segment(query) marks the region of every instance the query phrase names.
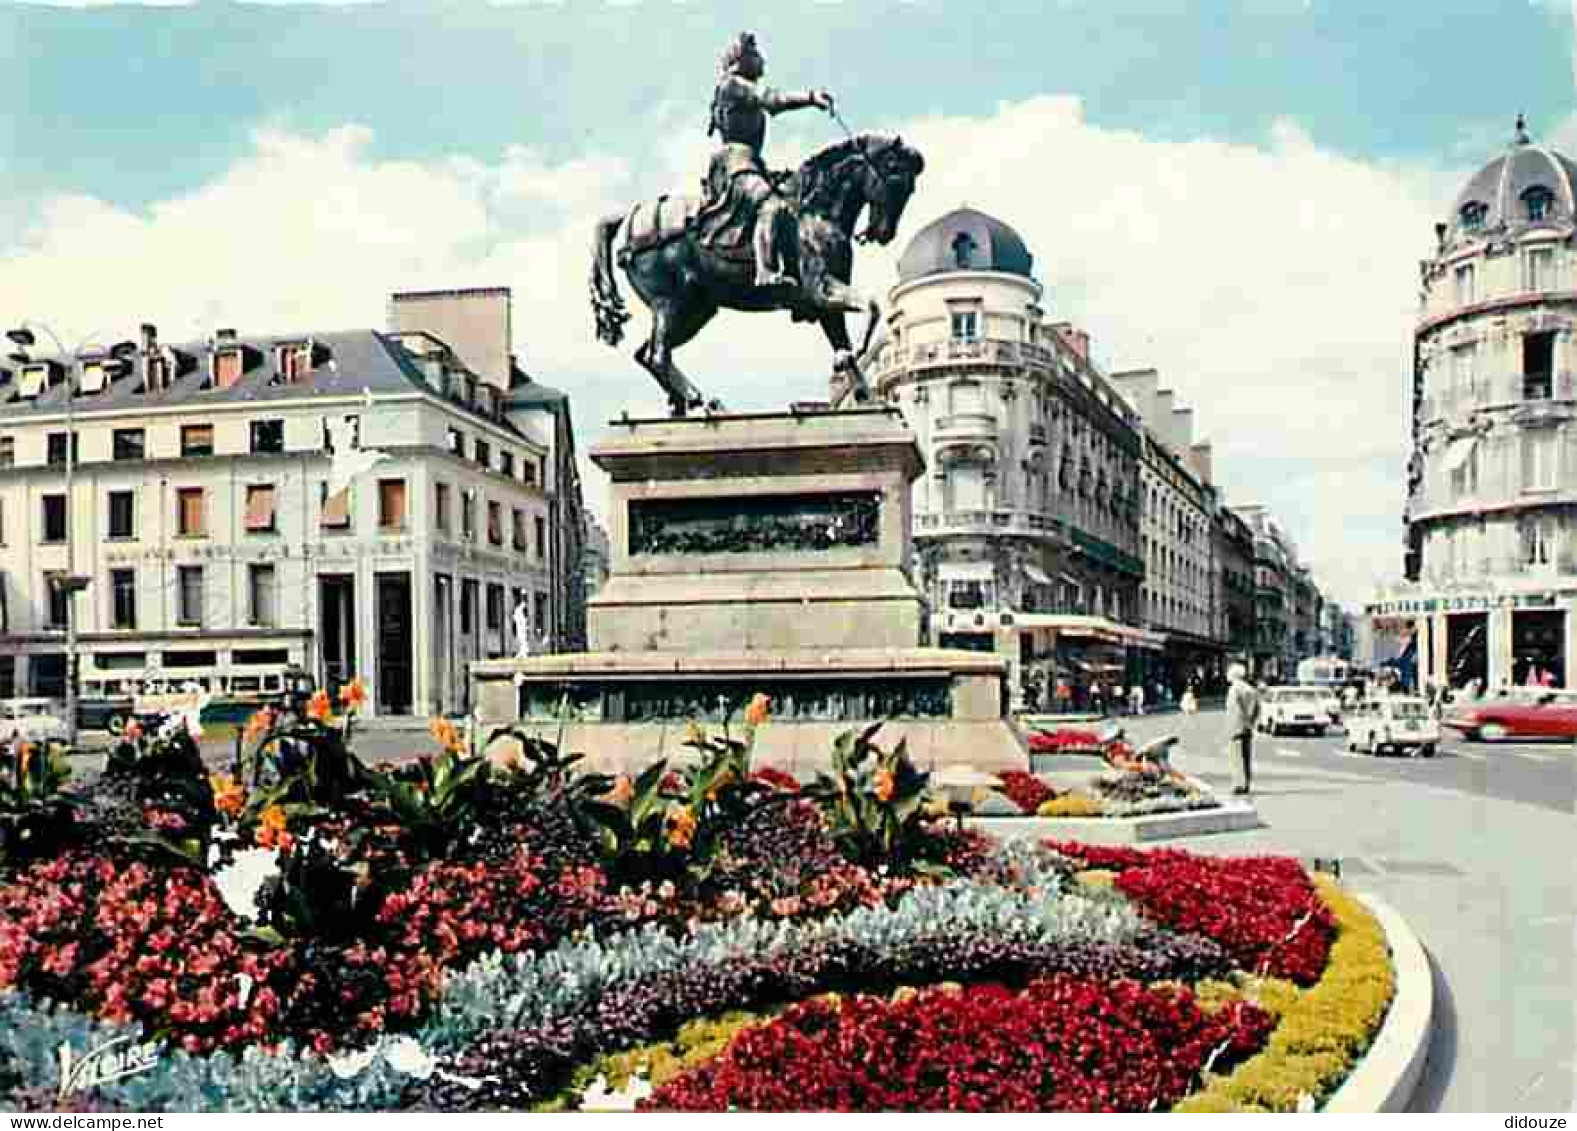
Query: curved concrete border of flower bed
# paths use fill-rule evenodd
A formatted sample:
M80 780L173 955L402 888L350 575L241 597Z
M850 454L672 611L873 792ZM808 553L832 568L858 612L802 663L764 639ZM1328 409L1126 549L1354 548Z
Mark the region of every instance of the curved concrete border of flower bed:
M1380 1029L1366 1054L1321 1110L1334 1114L1405 1112L1423 1073L1434 1027L1434 991L1432 974L1426 950L1403 916L1371 893L1353 893L1379 921L1393 960L1396 982L1393 1000Z

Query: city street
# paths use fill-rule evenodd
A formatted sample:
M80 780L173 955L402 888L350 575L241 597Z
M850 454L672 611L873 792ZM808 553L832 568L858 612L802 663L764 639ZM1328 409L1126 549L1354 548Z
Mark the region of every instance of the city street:
M1436 971L1436 1034L1413 1111L1569 1110L1574 1098L1574 940L1577 936L1577 883L1571 846L1577 841L1577 751L1566 745L1470 745L1449 739L1433 761L1346 754L1340 733L1321 738L1257 736L1253 796L1266 826L1257 831L1200 837L1174 843L1193 852L1227 854L1274 852L1341 860L1344 882L1380 897L1405 916L1428 950ZM1222 791L1232 788L1223 712L1211 711L1190 717L1172 714L1123 720L1133 738L1143 741L1175 732L1180 738L1172 763Z

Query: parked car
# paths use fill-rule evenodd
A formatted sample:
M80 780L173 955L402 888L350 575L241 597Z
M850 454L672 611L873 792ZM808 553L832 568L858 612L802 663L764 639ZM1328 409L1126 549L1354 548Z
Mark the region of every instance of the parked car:
M68 729L63 721L55 712L55 701L45 698L18 698L0 701L0 740L40 742L49 741L65 741Z
M1362 704L1348 714L1346 722L1348 751L1363 751L1371 755L1379 755L1388 751L1432 758L1436 754L1440 738L1439 725L1433 717L1425 700L1415 696L1390 696Z
M1259 729L1271 735L1279 735L1284 732L1300 730L1322 736L1328 727L1335 724L1340 716L1340 704L1333 704L1334 697L1323 687L1270 687L1262 695Z
M1447 714L1443 721L1445 726L1459 733L1468 741L1498 741L1508 739L1577 739L1577 703L1570 694L1530 689L1495 699L1467 702Z

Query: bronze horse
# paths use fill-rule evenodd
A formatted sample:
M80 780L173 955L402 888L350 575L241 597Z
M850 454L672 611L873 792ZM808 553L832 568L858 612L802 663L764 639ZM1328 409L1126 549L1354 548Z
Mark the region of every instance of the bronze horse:
M870 396L845 324L846 313L865 312L868 316L861 353L868 349L881 313L878 303L850 288L854 242L890 243L924 165L921 155L898 138L863 134L823 149L776 185L796 214L782 236L784 268L798 283L770 289L755 288L748 224L727 213L728 201L704 205L696 200L665 198L597 222L590 295L599 339L617 346L629 315L612 270L615 258L652 315L651 334L634 355L666 392L674 416L703 406L703 395L674 364L673 351L693 338L722 308L747 311L787 310L795 321L817 321L835 352L834 376L843 381L834 402L852 393L862 404ZM866 230L854 236L860 214L869 208Z

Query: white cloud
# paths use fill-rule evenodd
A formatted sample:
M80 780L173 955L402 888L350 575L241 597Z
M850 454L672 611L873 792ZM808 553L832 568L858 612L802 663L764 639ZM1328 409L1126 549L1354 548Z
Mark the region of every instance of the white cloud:
M1153 365L1196 413L1197 430L1214 441L1217 474L1235 500L1260 499L1283 511L1304 554L1344 599L1361 601L1377 572L1395 572L1406 438L1409 331L1415 311L1417 264L1459 178L1365 163L1323 147L1290 123L1280 123L1262 146L1163 142L1086 123L1077 99L1052 96L1004 106L987 119L935 118L900 124L901 133L927 156L927 169L895 246L861 253L855 283L884 292L903 242L926 221L966 200L1014 225L1030 245L1054 315L1091 329L1098 355L1116 367ZM593 219L640 198L694 187L705 166L708 144L689 112L664 117L662 153L639 171L614 155L589 153L562 163L514 146L493 160L389 161L371 157L368 131L352 124L317 137L262 129L249 156L219 179L138 213L82 196L50 199L16 248L0 249L0 295L27 295L27 309L0 310L4 318L40 317L78 331L155 320L165 337L195 336L223 323L251 332L381 325L387 293L400 288L509 284L516 293L517 348L531 371L572 393L583 447L618 410L659 411L661 395L628 355L645 326L642 310L617 354L594 341L584 293ZM831 356L818 330L777 317L724 315L680 355L681 364L704 388L740 408L823 395ZM775 123L772 160L783 165L837 134L823 118L804 113Z

